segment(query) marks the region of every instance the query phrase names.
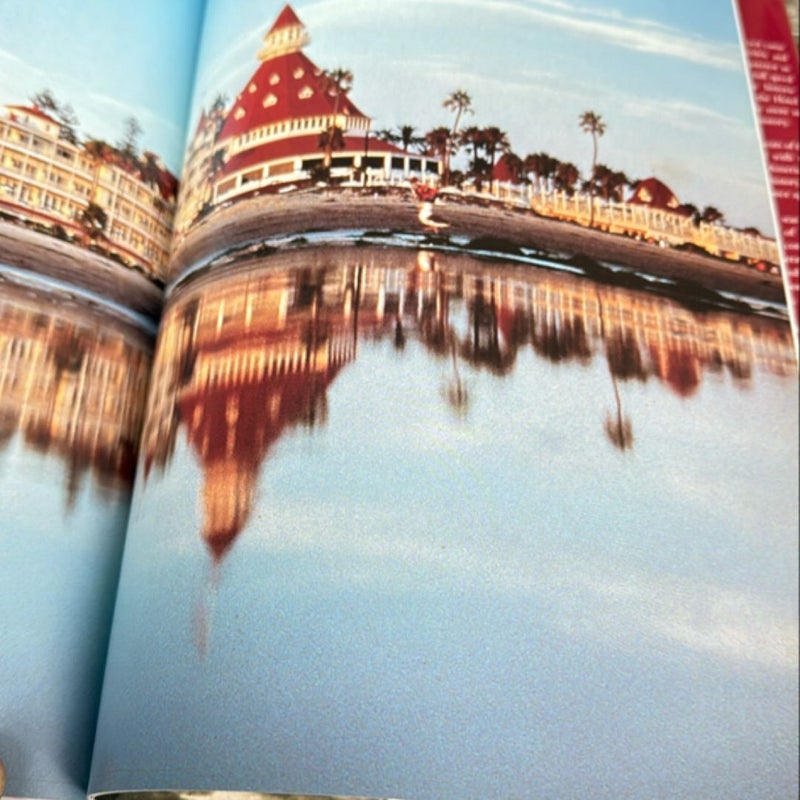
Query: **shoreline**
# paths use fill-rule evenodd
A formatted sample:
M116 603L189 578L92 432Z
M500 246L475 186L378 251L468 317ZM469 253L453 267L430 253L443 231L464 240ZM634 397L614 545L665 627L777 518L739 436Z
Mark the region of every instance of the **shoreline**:
M5 221L0 221L0 263L45 279L50 279L122 306L135 314L141 315L157 322L163 305L163 291L145 276L78 245Z
M445 200L437 204L437 212L450 226L431 240L446 242L448 238L464 238L470 241L489 239L496 245L498 257L503 258L503 250L530 249L565 259L578 259L617 265L656 278L671 280L689 287L693 285L704 291L722 292L789 307L782 276L758 271L754 268L710 255L667 248L620 235L589 229L573 223L541 217L524 210ZM168 282L175 282L186 269L230 251L271 238L357 229L373 232L424 234L417 216L417 206L410 196L353 194L337 190L318 193L274 195L247 198L216 210L193 227L173 252ZM461 249L467 255L471 249L467 246Z

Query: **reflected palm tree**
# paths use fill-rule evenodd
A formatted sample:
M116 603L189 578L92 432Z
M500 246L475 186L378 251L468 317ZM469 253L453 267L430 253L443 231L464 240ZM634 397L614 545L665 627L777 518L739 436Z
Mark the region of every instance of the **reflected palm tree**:
M401 315L399 313L396 317L395 323L393 345L396 350L400 351L404 350L407 342L407 337L404 329Z
M632 425L629 417L623 415L620 397L616 378L612 374L612 381L616 404L616 415L607 414L605 422L605 430L609 439L614 446L623 451L632 448L634 439L632 429Z
M469 307L471 334L470 338L462 344L462 353L468 361L476 366L486 366L494 375L506 375L514 365L516 352L501 345L498 307L493 284L489 285L489 300L484 296L484 281L479 279L476 283L476 293Z
M451 347L452 375L445 388L444 393L449 405L459 418L463 419L467 414L469 402L469 392L461 376L458 368L457 345L457 339L452 333L450 339Z
M558 319L546 313L533 321L531 336L531 343L536 353L555 363L567 362L575 360L579 363L588 363L592 355L587 336L586 328L583 319L579 316Z
M630 348L619 347L615 348L612 342L608 342L606 337L604 308L599 289L595 289L599 313L601 337L606 347L608 364L615 400L615 414L607 413L604 428L610 442L622 452L632 448L634 440L631 419L623 413L618 384L618 374L621 370L614 368L614 359L612 354L616 352L629 352ZM623 357L622 365L630 366L630 358L626 361ZM635 361L631 369L636 370Z

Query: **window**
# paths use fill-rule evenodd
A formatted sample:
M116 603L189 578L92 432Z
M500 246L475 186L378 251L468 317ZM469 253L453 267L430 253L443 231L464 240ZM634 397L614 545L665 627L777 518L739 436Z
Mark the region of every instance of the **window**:
M218 194L224 194L232 190L236 187L236 178L232 178L222 182L218 186Z
M294 163L290 160L271 165L268 171L270 176L285 175L294 171Z
M262 176L262 170L261 168L249 171L243 174L241 180L242 184L247 183L253 181L257 181L261 180Z

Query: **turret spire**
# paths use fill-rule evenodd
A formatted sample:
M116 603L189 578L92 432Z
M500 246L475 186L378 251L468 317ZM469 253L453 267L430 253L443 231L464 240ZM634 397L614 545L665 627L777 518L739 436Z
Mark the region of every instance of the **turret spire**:
M256 55L262 62L282 55L298 51L308 44L310 39L305 27L288 3L283 9L273 25L264 37L264 44Z

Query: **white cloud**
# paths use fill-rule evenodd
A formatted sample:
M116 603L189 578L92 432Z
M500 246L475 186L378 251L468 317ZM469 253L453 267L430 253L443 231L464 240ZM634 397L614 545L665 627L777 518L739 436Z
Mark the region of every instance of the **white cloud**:
M425 14L447 10L462 19L469 19L472 25L478 24L474 16L481 14L507 17L511 25L534 24L572 33L614 46L639 52L662 55L721 70L736 70L741 68L740 52L737 46L703 39L646 19L623 18L612 10L589 9L569 3L541 0L533 5L512 0L383 0L379 6L369 0L349 0L346 23L351 24L360 18L376 22L376 13L385 16L388 24L400 15L415 15L422 26ZM304 8L303 13L319 27L344 24L339 0L321 0Z
M397 531L397 518L390 510L371 507L343 512L336 508L271 508L269 517L255 521L241 543L245 547L310 556L331 565L344 561L348 570L337 573L337 579L372 592L415 591L423 574L430 580L504 595L515 594L541 600L550 617L547 621L573 636L595 638L625 651L651 647L681 649L740 664L751 663L768 669L789 670L797 667L798 639L797 621L788 612L751 590L727 587L708 580L663 575L635 566L628 567L586 559L577 565L567 555L538 552L534 559L529 548L504 545L501 550L490 537L466 536L458 542L438 540L429 519L415 527L413 509L404 514L404 530L426 530L424 537ZM317 534L321 519L326 520L324 534Z

